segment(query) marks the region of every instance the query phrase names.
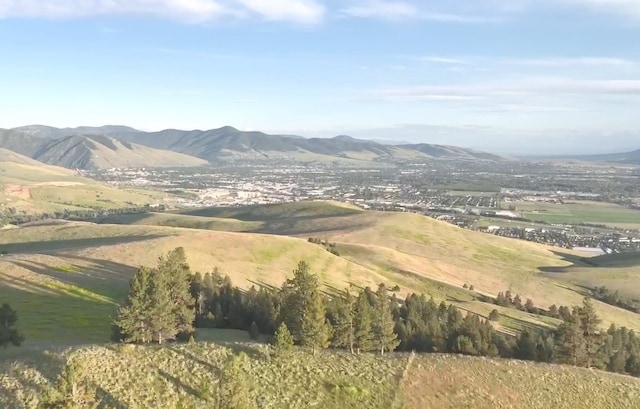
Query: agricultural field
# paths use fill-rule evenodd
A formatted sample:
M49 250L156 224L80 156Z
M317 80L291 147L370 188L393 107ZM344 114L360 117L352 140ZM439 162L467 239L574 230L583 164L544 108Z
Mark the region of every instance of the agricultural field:
M399 286L398 297L413 292L422 292L487 318L494 306L474 300L477 294L495 295L507 290L533 300L536 306L546 308L552 305L576 305L581 303L585 277L604 277L612 267L587 265L579 254L527 242L511 240L466 230L416 214L367 212L329 203L313 202L264 207L202 210L197 215L160 213L140 220L169 224L165 226L148 223L121 225L72 222L51 226L36 226L4 230L0 236L0 250L7 254L0 258L0 283L3 297L20 313L19 327L27 338L27 345L40 345L53 338L64 344L101 343L109 338L111 321L128 288L128 281L139 265L154 266L159 256L178 246L185 247L188 261L194 271L208 272L217 267L240 287L247 288L252 285L279 286L291 273L300 260L306 260L328 289L375 287L381 282ZM526 328L551 328L559 323L512 309L503 308L496 327L512 335ZM640 330L640 321L637 314L599 302L595 303L605 327L612 323ZM627 275L615 274L615 280L628 289L631 296L638 297L640 266L631 260L624 268ZM306 241L311 236L335 243L339 255L332 254L322 246ZM248 232L219 231L239 226ZM474 292L464 289L463 284L474 285ZM194 228L193 223L213 230ZM590 275L580 275L583 267ZM49 313L42 315L42 304ZM271 234L255 233L268 230Z
M267 346L243 341L237 332L222 335L216 343L201 342L163 347L123 345L97 346L46 351L38 349L26 350L18 358L0 350L0 406L16 408L35 408L44 391L55 386L56 377L62 370L64 363L70 361L89 370L79 384L89 386L95 393L102 407L139 409L151 407L210 407L227 381L221 372L235 356L241 366L241 380L245 386L248 398L262 408L403 408L412 409L524 407L533 409L591 407L602 409L634 409L640 397L640 380L629 377L579 368L438 354L416 355L395 353L381 356L366 354L357 356L341 352L324 351L315 357L308 352L296 349L286 357L270 356Z
M612 227L635 229L640 229L640 210L627 208L616 204L599 202L585 201L573 201L562 204L523 201L509 203L516 206L516 211L521 213L526 218L535 221L544 221L548 223L559 224L577 224L582 223L606 225Z

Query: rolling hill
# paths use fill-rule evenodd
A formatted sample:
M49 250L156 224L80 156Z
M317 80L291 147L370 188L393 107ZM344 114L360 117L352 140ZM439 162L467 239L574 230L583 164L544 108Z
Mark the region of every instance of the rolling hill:
M78 176L75 171L63 167L48 165L8 150L0 148L0 214L9 209L13 212L39 213L61 211L65 209L74 210L93 208L117 208L156 203L159 199L157 193L115 189L99 183L90 179Z
M33 156L33 158L45 163L61 166L72 169L80 169L87 170L92 169L115 168L168 167L191 167L207 165L206 161L198 158L175 152L151 148L143 145L133 144L102 135L74 135L63 138L51 140L43 145Z
M510 290L546 309L551 305L578 305L582 300L582 283L557 276L580 259L579 255L528 242L522 242L465 230L416 214L360 211L330 203L314 202L239 209L211 209L211 218L204 209L196 215L162 213L127 217L127 225L71 223L54 226L34 226L5 231L0 237L0 249L8 253L0 261L0 283L4 288L3 296L22 316L28 343L54 338L74 342L101 342L109 337L111 315L127 291L129 278L139 265L155 265L157 257L178 246L185 247L189 263L195 271L207 272L217 266L239 286L246 288L254 285L280 286L301 259L307 260L326 286L337 288L375 286L381 282L399 286L401 296L410 292L423 292L485 317L497 306L479 301L476 294L496 295L500 291ZM516 333L527 327L554 328L560 321L498 306L501 316L496 328L508 333ZM594 302L605 326L612 323L640 330L639 315L599 302ZM640 289L640 265L627 268L627 285ZM340 255L331 254L323 246L307 242L310 236L335 242ZM40 314L42 303L47 304L56 317ZM475 291L463 289L464 283L474 285Z

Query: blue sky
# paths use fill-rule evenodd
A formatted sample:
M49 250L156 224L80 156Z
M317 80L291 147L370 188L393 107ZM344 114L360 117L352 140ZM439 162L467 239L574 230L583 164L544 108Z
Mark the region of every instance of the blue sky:
M364 138L456 144L506 153L606 152L640 148L640 0L433 0L429 1L335 0L0 0L0 128L38 123L56 126L123 124L146 130L212 128L226 125L272 132L298 133L307 136L330 136L345 133Z

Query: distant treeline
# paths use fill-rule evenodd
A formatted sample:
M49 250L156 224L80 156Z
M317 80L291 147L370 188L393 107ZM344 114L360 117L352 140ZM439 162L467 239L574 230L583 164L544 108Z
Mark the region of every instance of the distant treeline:
M317 277L305 262L300 262L291 279L285 281L280 288L264 286L252 287L246 291L234 286L228 276L223 276L217 269L207 274L191 273L183 250L179 248L162 257L155 269L141 268L132 279L128 298L120 307L114 330L114 340L140 343L161 342L171 339L190 339L195 328L222 328L246 330L255 338L260 333L272 336L284 322L295 343L315 351L328 347L347 349L354 353L373 351L390 351L445 352L479 356L500 357L578 365L640 376L640 339L632 330L612 326L605 332L600 329L601 322L589 298L585 298L582 306L558 308L557 316L565 320L556 331L524 331L517 337L509 337L497 332L490 322L473 313L464 314L455 306L436 302L426 295L410 294L403 301L390 293L385 284L380 284L375 292L369 288L350 291L328 293L322 291ZM518 297L511 298L510 293L501 293L497 300L507 306L518 305ZM532 310L533 303L526 302L522 308Z

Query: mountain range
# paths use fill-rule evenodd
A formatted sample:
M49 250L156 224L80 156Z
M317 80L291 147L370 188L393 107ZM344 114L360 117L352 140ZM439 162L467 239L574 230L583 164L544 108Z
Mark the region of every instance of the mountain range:
M386 144L342 135L331 138L308 138L292 135L276 135L255 131L242 131L229 126L210 130L186 130L169 129L157 132L146 132L125 126L58 128L40 125L32 125L11 129L0 129L0 148L5 148L49 164L75 169L90 169L136 167L160 167L199 166L226 160L281 160L285 159L297 161L370 161L377 162L407 160L429 160L438 159L504 161L508 158L481 151L452 146L428 144ZM585 160L640 164L640 151L627 154L601 155L594 157L584 157Z

